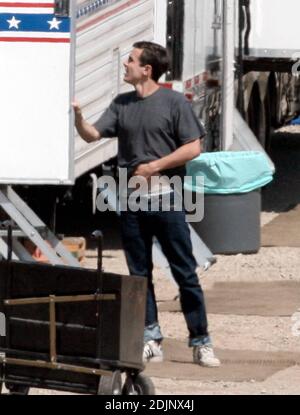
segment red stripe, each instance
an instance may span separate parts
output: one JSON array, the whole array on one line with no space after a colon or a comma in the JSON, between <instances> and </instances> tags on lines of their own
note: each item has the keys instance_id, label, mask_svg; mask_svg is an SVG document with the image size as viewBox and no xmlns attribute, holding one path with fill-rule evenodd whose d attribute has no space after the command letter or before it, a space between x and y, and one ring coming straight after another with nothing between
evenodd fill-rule
<instances>
[{"instance_id":1,"label":"red stripe","mask_svg":"<svg viewBox=\"0 0 300 415\"><path fill-rule=\"evenodd\" d=\"M0 42L36 42L55 43L70 43L70 39L64 38L39 38L21 37L0 37Z\"/></svg>"},{"instance_id":2,"label":"red stripe","mask_svg":"<svg viewBox=\"0 0 300 415\"><path fill-rule=\"evenodd\" d=\"M94 19L81 26L77 29L77 32L79 32L104 20L110 17L139 2L141 0L129 0L124 4L118 7L113 10L107 12L97 18Z\"/></svg>"},{"instance_id":3,"label":"red stripe","mask_svg":"<svg viewBox=\"0 0 300 415\"><path fill-rule=\"evenodd\" d=\"M18 2L14 3L8 2L0 2L0 7L20 7L27 8L25 7L31 8L29 7L40 8L49 8L54 7L55 4L53 3L24 3Z\"/></svg>"}]
</instances>

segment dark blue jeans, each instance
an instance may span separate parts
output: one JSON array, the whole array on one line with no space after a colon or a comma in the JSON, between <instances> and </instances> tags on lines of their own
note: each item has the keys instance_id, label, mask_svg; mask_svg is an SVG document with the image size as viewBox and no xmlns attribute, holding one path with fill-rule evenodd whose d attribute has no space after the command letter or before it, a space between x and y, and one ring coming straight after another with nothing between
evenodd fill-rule
<instances>
[{"instance_id":1,"label":"dark blue jeans","mask_svg":"<svg viewBox=\"0 0 300 415\"><path fill-rule=\"evenodd\" d=\"M152 243L154 235L158 240L169 263L173 276L179 287L182 310L186 321L190 337L190 347L209 342L207 318L204 297L196 272L197 265L193 255L190 234L184 210L180 212L172 211L170 212L121 212L121 225L123 244L129 270L131 275L144 277L148 279L148 286L146 312L146 327L152 328L154 335L153 341L163 339L159 330L154 330L158 325L158 315L152 275L153 268L152 255Z\"/></svg>"}]
</instances>

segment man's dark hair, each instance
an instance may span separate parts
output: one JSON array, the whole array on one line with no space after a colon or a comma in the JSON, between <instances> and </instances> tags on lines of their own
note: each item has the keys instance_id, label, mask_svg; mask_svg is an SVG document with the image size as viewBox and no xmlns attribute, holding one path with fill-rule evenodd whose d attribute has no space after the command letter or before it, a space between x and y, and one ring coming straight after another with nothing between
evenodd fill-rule
<instances>
[{"instance_id":1,"label":"man's dark hair","mask_svg":"<svg viewBox=\"0 0 300 415\"><path fill-rule=\"evenodd\" d=\"M151 65L152 69L152 78L156 83L160 78L169 68L170 61L169 60L168 54L166 49L160 45L151 42L143 41L134 43L133 47L138 49L142 49L143 51L140 57L140 62L142 66Z\"/></svg>"}]
</instances>

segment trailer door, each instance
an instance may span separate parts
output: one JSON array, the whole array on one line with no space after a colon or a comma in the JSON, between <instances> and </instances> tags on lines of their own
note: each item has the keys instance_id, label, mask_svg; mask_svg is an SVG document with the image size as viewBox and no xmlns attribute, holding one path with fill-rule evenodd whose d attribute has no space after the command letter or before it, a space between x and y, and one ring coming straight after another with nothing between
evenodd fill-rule
<instances>
[{"instance_id":1,"label":"trailer door","mask_svg":"<svg viewBox=\"0 0 300 415\"><path fill-rule=\"evenodd\" d=\"M0 89L1 93L0 108L1 119L0 128L1 161L0 166L0 183L15 184L68 184L73 182L73 112L70 105L73 94L73 35L73 3L68 0L55 1L51 0L18 0L18 2L7 0L4 2L0 1Z\"/></svg>"}]
</instances>

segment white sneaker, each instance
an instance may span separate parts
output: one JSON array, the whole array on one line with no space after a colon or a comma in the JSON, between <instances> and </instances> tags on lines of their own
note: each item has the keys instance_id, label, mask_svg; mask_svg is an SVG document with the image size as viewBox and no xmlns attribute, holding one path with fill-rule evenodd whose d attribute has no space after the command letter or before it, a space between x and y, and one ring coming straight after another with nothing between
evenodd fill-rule
<instances>
[{"instance_id":1,"label":"white sneaker","mask_svg":"<svg viewBox=\"0 0 300 415\"><path fill-rule=\"evenodd\" d=\"M145 363L149 362L154 363L159 363L163 361L163 352L162 348L161 343L153 340L152 341L148 341L144 346L143 357L143 362Z\"/></svg>"},{"instance_id":2,"label":"white sneaker","mask_svg":"<svg viewBox=\"0 0 300 415\"><path fill-rule=\"evenodd\" d=\"M214 353L212 345L209 344L196 346L193 349L193 357L194 363L198 364L204 367L208 367L212 368L215 367L219 367L221 364L220 360L214 355Z\"/></svg>"}]
</instances>

